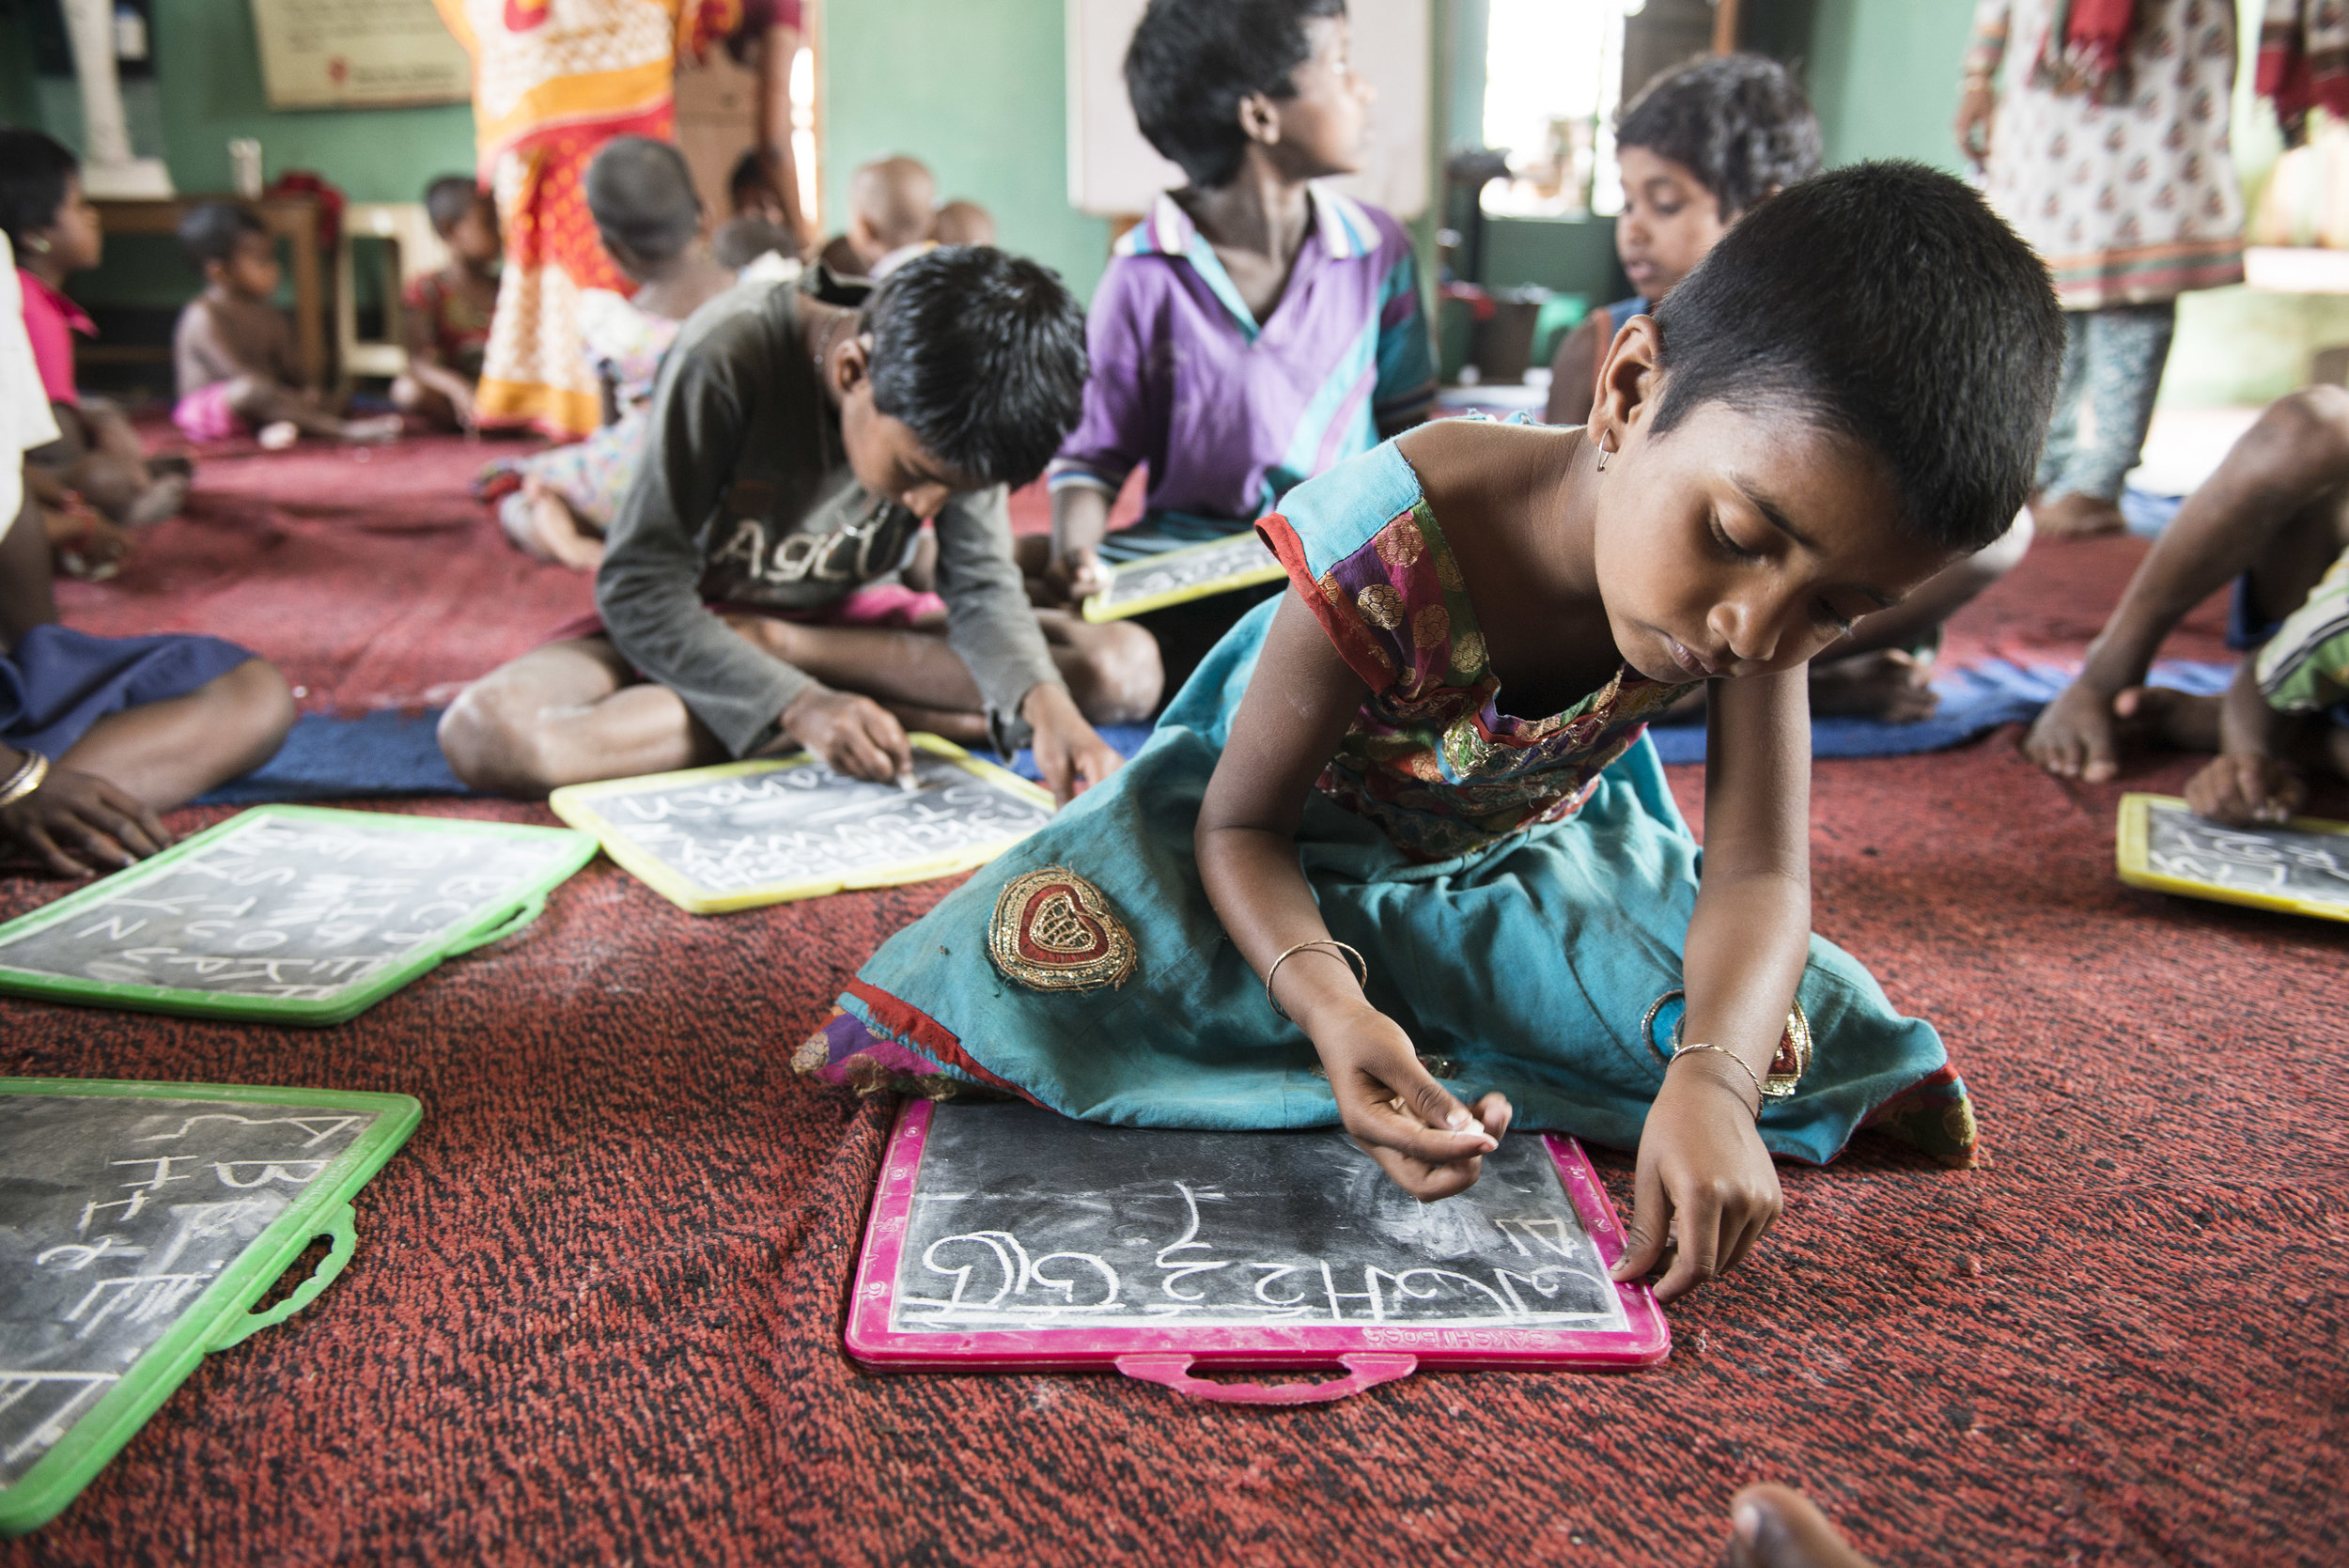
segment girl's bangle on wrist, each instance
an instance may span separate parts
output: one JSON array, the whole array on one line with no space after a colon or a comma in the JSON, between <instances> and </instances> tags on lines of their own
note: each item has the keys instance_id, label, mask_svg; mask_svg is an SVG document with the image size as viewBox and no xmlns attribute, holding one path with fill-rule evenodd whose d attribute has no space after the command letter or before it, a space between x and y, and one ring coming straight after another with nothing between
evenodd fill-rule
<instances>
[{"instance_id":1,"label":"girl's bangle on wrist","mask_svg":"<svg viewBox=\"0 0 2349 1568\"><path fill-rule=\"evenodd\" d=\"M1315 949L1331 949L1333 956L1343 953L1349 960L1359 985L1367 988L1367 964L1359 952L1346 944L1326 938L1306 940L1291 946L1279 955L1268 969L1265 980L1265 993L1268 1005L1284 1021L1294 1021L1291 1016L1281 1004L1274 994L1274 981L1283 964L1299 952Z\"/></svg>"},{"instance_id":2,"label":"girl's bangle on wrist","mask_svg":"<svg viewBox=\"0 0 2349 1568\"><path fill-rule=\"evenodd\" d=\"M23 761L4 780L0 780L0 808L11 805L36 792L42 786L50 768L49 759L40 753L27 750L23 753Z\"/></svg>"},{"instance_id":3,"label":"girl's bangle on wrist","mask_svg":"<svg viewBox=\"0 0 2349 1568\"><path fill-rule=\"evenodd\" d=\"M1709 1043L1694 1043L1678 1047L1668 1066L1694 1054L1703 1052L1717 1053L1735 1063L1753 1083L1756 1094L1752 1113L1757 1122L1766 1097L1760 1075L1740 1057L1726 1048Z\"/></svg>"}]
</instances>

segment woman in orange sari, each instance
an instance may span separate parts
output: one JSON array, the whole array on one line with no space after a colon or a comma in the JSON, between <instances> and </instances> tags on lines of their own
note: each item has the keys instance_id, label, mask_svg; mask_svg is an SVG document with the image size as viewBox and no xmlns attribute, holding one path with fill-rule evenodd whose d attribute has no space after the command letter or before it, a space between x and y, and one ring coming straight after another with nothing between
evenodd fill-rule
<instances>
[{"instance_id":1,"label":"woman in orange sari","mask_svg":"<svg viewBox=\"0 0 2349 1568\"><path fill-rule=\"evenodd\" d=\"M473 57L478 178L494 194L504 232L505 262L475 407L483 425L533 425L560 440L582 437L602 422L601 393L582 354L576 305L586 288L630 292L630 285L604 253L583 198L583 179L601 144L619 134L673 137L675 65L681 54L698 58L714 44L756 48L761 80L754 131L755 145L796 221L797 179L791 165L788 72L801 27L801 0L435 0L443 20Z\"/></svg>"}]
</instances>

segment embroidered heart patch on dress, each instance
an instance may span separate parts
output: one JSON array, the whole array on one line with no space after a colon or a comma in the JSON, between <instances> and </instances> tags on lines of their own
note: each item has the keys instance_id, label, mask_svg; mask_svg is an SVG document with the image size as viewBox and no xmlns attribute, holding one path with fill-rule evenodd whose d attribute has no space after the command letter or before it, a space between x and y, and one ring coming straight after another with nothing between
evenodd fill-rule
<instances>
[{"instance_id":1,"label":"embroidered heart patch on dress","mask_svg":"<svg viewBox=\"0 0 2349 1568\"><path fill-rule=\"evenodd\" d=\"M988 945L992 960L1006 976L1037 990L1076 990L1122 986L1134 970L1138 950L1128 930L1096 886L1064 866L1027 872L1005 885L989 920Z\"/></svg>"}]
</instances>

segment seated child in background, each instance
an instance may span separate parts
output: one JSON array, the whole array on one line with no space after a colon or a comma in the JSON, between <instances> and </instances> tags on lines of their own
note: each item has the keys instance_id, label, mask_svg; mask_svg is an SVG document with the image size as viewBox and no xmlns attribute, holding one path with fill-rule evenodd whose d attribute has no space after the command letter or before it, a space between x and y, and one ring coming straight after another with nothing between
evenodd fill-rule
<instances>
[{"instance_id":1,"label":"seated child in background","mask_svg":"<svg viewBox=\"0 0 2349 1568\"><path fill-rule=\"evenodd\" d=\"M102 255L102 232L96 209L83 196L78 162L68 148L38 131L0 129L0 228L14 245L23 322L59 438L27 455L27 481L39 504L53 543L78 567L92 574L119 561L130 546L118 527L140 527L176 514L188 493L191 469L185 458L147 459L143 444L121 410L104 399L82 397L76 387L73 334L95 331L88 318L62 290L69 274L97 266Z\"/></svg>"},{"instance_id":2,"label":"seated child in background","mask_svg":"<svg viewBox=\"0 0 2349 1568\"><path fill-rule=\"evenodd\" d=\"M494 203L469 176L436 179L425 191L425 207L435 230L449 250L449 264L442 271L412 278L402 294L403 327L410 369L392 383L391 397L396 408L432 426L471 430L475 425L474 398L494 311L502 243Z\"/></svg>"},{"instance_id":3,"label":"seated child in background","mask_svg":"<svg viewBox=\"0 0 2349 1568\"><path fill-rule=\"evenodd\" d=\"M2141 562L2073 684L2044 710L2023 741L2026 755L2053 774L2101 783L2115 776L2121 740L2135 735L2217 756L2187 784L2185 795L2196 813L2231 826L2281 820L2296 811L2305 796L2304 769L2322 768L2349 779L2349 392L2320 385L2273 403L2181 509ZM2200 696L2143 684L2161 642L2191 609L2230 582L2233 590L2227 642L2247 655L2223 696Z\"/></svg>"},{"instance_id":4,"label":"seated child in background","mask_svg":"<svg viewBox=\"0 0 2349 1568\"><path fill-rule=\"evenodd\" d=\"M210 637L179 634L106 640L57 625L46 542L23 486L22 454L57 438L23 322L12 246L0 235L0 849L27 853L58 875L82 876L132 863L172 842L157 814L258 766L274 753L295 717L291 695L277 671L242 649Z\"/></svg>"},{"instance_id":5,"label":"seated child in background","mask_svg":"<svg viewBox=\"0 0 2349 1568\"><path fill-rule=\"evenodd\" d=\"M1736 221L1779 189L1819 172L1822 142L1814 113L1782 65L1755 54L1705 57L1657 75L1624 111L1616 132L1625 204L1615 230L1618 255L1639 295L1596 311L1561 342L1553 360L1547 419L1551 424L1579 424L1592 407L1595 370L1626 322L1657 307ZM1906 722L1930 717L1938 704L1931 684L1931 652L1948 617L2012 569L2028 551L2032 532L2026 514L1999 542L1971 555L1908 598L1899 612L1864 616L1856 634L1812 662L1812 711Z\"/></svg>"},{"instance_id":6,"label":"seated child in background","mask_svg":"<svg viewBox=\"0 0 2349 1568\"><path fill-rule=\"evenodd\" d=\"M1076 416L1084 372L1080 310L1055 276L1036 264L985 248L955 247L915 258L875 289L855 284L818 298L830 273L814 269L800 287L743 284L695 314L663 364L650 418L655 443L611 527L596 589L600 618L502 667L464 691L441 721L441 745L458 775L475 786L534 797L568 783L643 774L804 747L843 773L886 781L910 767L905 724L1009 750L1033 739L1038 767L1060 798L1109 776L1121 760L1086 722L1135 722L1156 704L1159 673L1147 633L1059 617L1041 629L1012 561L1004 486L1031 479ZM936 527L940 593L917 593L900 581L926 519Z\"/></svg>"},{"instance_id":7,"label":"seated child in background","mask_svg":"<svg viewBox=\"0 0 2349 1568\"><path fill-rule=\"evenodd\" d=\"M868 162L852 171L846 231L826 243L817 258L838 277L879 280L894 268L935 243L931 233L937 215L936 181L926 166L910 157L895 156Z\"/></svg>"},{"instance_id":8,"label":"seated child in background","mask_svg":"<svg viewBox=\"0 0 2349 1568\"><path fill-rule=\"evenodd\" d=\"M738 216L721 226L711 241L711 256L720 266L738 272L771 255L782 267L776 275L796 277L799 258L795 242L790 231L767 220L752 216Z\"/></svg>"},{"instance_id":9,"label":"seated child in background","mask_svg":"<svg viewBox=\"0 0 2349 1568\"><path fill-rule=\"evenodd\" d=\"M1666 1300L1737 1265L1781 1207L1771 1155L1828 1161L1861 1124L1880 1125L1955 1164L1973 1156L1972 1109L1932 1027L1896 1015L1862 966L1810 931L1807 660L2007 527L2030 484L2064 349L2063 321L2040 260L1960 181L1912 163L1860 163L1792 187L1736 225L1653 317L1636 318L1610 346L1586 427L1437 420L1301 484L1259 526L1291 583L1226 635L1122 771L960 886L869 960L794 1065L857 1086L1009 1088L1066 1115L1125 1125L1262 1129L1341 1123L1392 1180L1423 1201L1467 1188L1513 1120L1638 1152L1634 1210L1618 1280L1662 1268ZM1641 732L1650 718L1695 683L1712 691L1703 855ZM1058 939L1075 909L1094 940L1077 952Z\"/></svg>"},{"instance_id":10,"label":"seated child in background","mask_svg":"<svg viewBox=\"0 0 2349 1568\"><path fill-rule=\"evenodd\" d=\"M729 205L735 217L752 219L771 225L788 236L792 233L786 201L774 188L766 164L756 148L744 151L731 170L728 184ZM799 255L799 244L794 241L788 245L787 254Z\"/></svg>"},{"instance_id":11,"label":"seated child in background","mask_svg":"<svg viewBox=\"0 0 2349 1568\"><path fill-rule=\"evenodd\" d=\"M205 292L184 308L174 332L174 351L179 397L172 417L184 436L202 442L257 433L264 447L283 448L303 433L351 442L385 442L397 438L402 423L397 413L347 421L324 407L316 389L303 387L295 365L290 324L270 302L281 278L273 241L255 215L233 204L214 202L197 205L179 221L177 237L206 280Z\"/></svg>"},{"instance_id":12,"label":"seated child in background","mask_svg":"<svg viewBox=\"0 0 2349 1568\"><path fill-rule=\"evenodd\" d=\"M990 213L977 203L962 198L946 201L938 209L929 236L940 245L996 245L998 237L997 226Z\"/></svg>"},{"instance_id":13,"label":"seated child in background","mask_svg":"<svg viewBox=\"0 0 2349 1568\"><path fill-rule=\"evenodd\" d=\"M495 491L501 474L520 478L520 487L498 501L500 523L516 545L540 559L591 571L603 558L603 536L645 458L652 391L661 360L687 316L735 284L734 273L710 259L698 243L703 213L681 154L674 145L625 135L611 140L597 153L584 180L585 200L605 249L620 271L640 285L630 300L603 289L583 290L577 308L583 350L605 388L606 423L583 441L490 465L489 489Z\"/></svg>"},{"instance_id":14,"label":"seated child in background","mask_svg":"<svg viewBox=\"0 0 2349 1568\"><path fill-rule=\"evenodd\" d=\"M1107 585L1102 561L1121 562L1244 531L1296 484L1423 419L1435 396L1435 370L1409 238L1390 215L1308 182L1360 169L1369 141L1372 90L1352 70L1344 0L1153 0L1135 32L1124 68L1140 127L1155 147L1181 166L1190 184L1159 198L1152 212L1124 237L1092 303L1087 332L1093 370L1082 421L1051 464L1052 538L1023 540L1022 566L1038 578L1041 603L1073 602ZM1110 505L1133 468L1148 465L1147 516L1136 526L1104 537Z\"/></svg>"}]
</instances>

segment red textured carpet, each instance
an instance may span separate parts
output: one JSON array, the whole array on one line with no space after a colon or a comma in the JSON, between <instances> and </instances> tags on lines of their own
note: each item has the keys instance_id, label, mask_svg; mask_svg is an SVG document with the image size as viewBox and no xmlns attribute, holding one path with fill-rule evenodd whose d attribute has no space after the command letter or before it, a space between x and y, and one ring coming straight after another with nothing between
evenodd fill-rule
<instances>
[{"instance_id":1,"label":"red textured carpet","mask_svg":"<svg viewBox=\"0 0 2349 1568\"><path fill-rule=\"evenodd\" d=\"M1939 1023L1983 1111L1990 1163L1952 1174L1866 1139L1827 1171L1787 1169L1788 1216L1747 1269L1672 1312L1674 1358L1639 1375L1424 1374L1333 1406L1268 1412L1204 1406L1110 1376L879 1376L858 1374L838 1345L843 1292L886 1114L792 1078L783 1063L869 947L939 897L941 883L708 920L684 916L604 862L560 889L537 928L426 978L345 1027L303 1032L0 1001L0 1071L402 1090L428 1106L418 1136L360 1199L360 1256L315 1307L205 1364L57 1523L0 1551L0 1563L1087 1563L1098 1560L1701 1564L1715 1561L1730 1493L1761 1477L1802 1483L1886 1561L1914 1564L2338 1564L2345 1555L2343 1286L2349 1276L2349 1030L2341 1002L2349 928L2134 893L2110 874L2114 787L2066 788L2022 766L2001 736L1953 753L1820 765L1814 792L1816 924L1872 965L1899 1005ZM184 536L225 556L250 531L348 600L312 605L293 570L241 585L198 573L182 620L308 659L367 701L467 674L454 647L487 648L556 597L540 573L508 570L445 495L405 504L450 527L398 536L226 490L262 480L207 473L208 502ZM2050 608L2091 629L2139 548L2124 541L2046 548L1963 630L2019 644ZM412 624L340 555L413 548ZM72 597L84 625L150 595L133 579ZM55 883L0 879L0 917L55 895ZM423 810L544 821L539 808L447 801ZM302 618L350 636L312 656L286 629ZM2128 783L2174 789L2186 767L2173 759ZM1619 1204L1627 1201L1628 1161L1601 1157ZM1674 769L1685 805L1699 805L1696 771ZM504 598L459 611L490 581Z\"/></svg>"}]
</instances>

